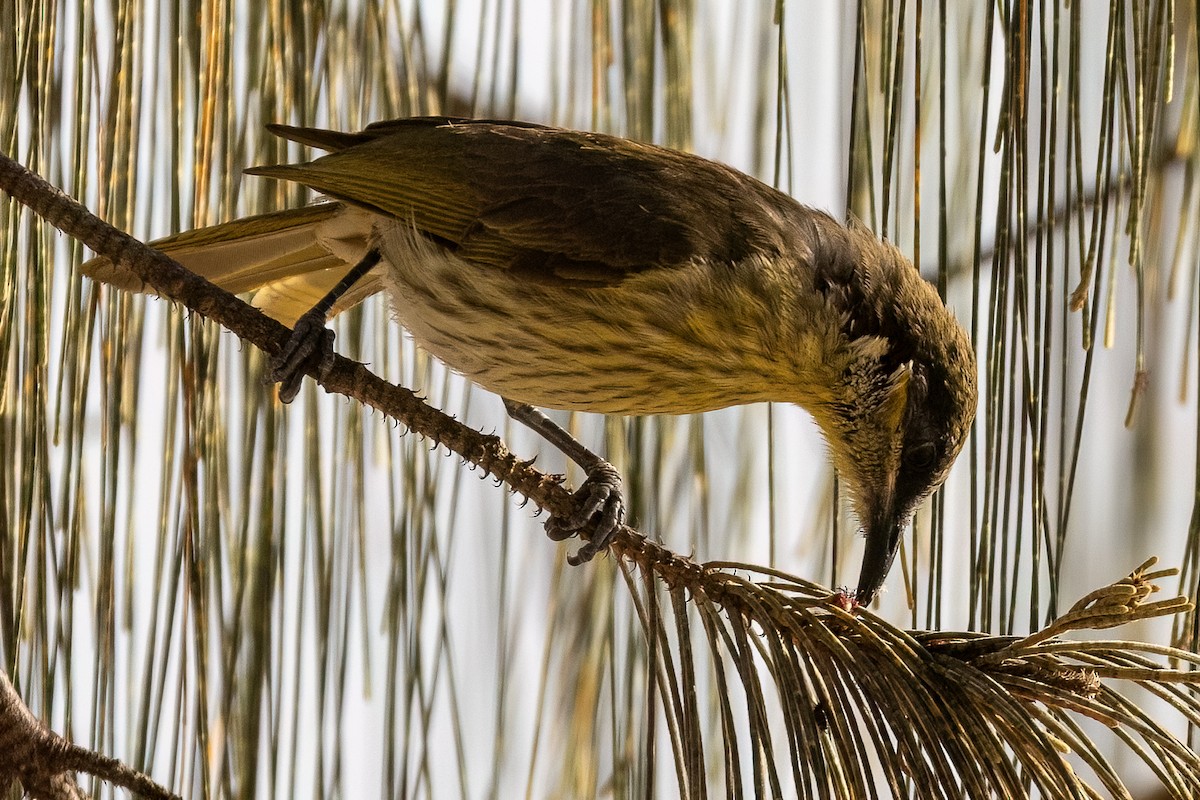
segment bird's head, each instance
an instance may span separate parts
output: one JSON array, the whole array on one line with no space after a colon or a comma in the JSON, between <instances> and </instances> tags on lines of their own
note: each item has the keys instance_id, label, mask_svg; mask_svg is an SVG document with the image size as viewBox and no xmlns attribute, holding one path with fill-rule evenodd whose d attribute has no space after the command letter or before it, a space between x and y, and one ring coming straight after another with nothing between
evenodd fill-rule
<instances>
[{"instance_id":1,"label":"bird's head","mask_svg":"<svg viewBox=\"0 0 1200 800\"><path fill-rule=\"evenodd\" d=\"M936 291L896 249L860 229L853 229L831 257L849 260L828 270L841 284L828 291L829 301L841 311L836 387L816 417L825 434L837 472L850 497L866 539L866 549L855 597L862 605L871 602L890 569L903 532L917 505L945 479L968 434L977 405L975 356L967 334L943 304Z\"/></svg>"}]
</instances>

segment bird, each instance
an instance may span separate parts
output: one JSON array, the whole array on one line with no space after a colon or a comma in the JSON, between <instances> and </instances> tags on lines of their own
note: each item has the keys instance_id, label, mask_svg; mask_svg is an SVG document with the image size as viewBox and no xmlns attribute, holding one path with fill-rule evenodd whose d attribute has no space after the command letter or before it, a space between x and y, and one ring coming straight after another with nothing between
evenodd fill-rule
<instances>
[{"instance_id":1,"label":"bird","mask_svg":"<svg viewBox=\"0 0 1200 800\"><path fill-rule=\"evenodd\" d=\"M380 291L387 292L395 318L423 348L457 372L504 399L507 410L585 468L574 514L546 523L555 539L590 529L591 540L574 560L585 560L604 548L625 519L618 472L543 415L538 408L620 415L690 414L755 402L796 403L814 418L866 541L854 600L868 605L883 585L913 511L946 477L970 432L977 404L976 361L970 338L933 287L901 252L853 219L843 223L732 167L693 154L615 136L515 121L441 117L413 117L377 122L355 133L271 123L266 128L278 137L327 152L307 162L252 167L245 173L305 185L324 198L316 203L177 234L151 244L230 292L256 291L252 303L297 332L269 373L289 400L311 359L327 360L333 344L325 319ZM82 265L84 274L132 291L153 291L120 265L98 257Z\"/></svg>"}]
</instances>

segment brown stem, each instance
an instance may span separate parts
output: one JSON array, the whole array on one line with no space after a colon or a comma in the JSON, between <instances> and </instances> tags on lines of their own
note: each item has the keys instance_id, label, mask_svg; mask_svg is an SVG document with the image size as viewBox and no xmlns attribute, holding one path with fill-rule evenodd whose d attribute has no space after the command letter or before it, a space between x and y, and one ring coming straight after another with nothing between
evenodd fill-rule
<instances>
[{"instance_id":1,"label":"brown stem","mask_svg":"<svg viewBox=\"0 0 1200 800\"><path fill-rule=\"evenodd\" d=\"M18 781L28 796L45 800L77 800L86 796L76 782L73 773L77 771L90 774L151 800L178 800L177 796L148 777L116 760L71 743L46 727L27 707L6 674L0 671L0 794L7 792L12 782Z\"/></svg>"},{"instance_id":2,"label":"brown stem","mask_svg":"<svg viewBox=\"0 0 1200 800\"><path fill-rule=\"evenodd\" d=\"M0 187L54 226L85 244L99 255L128 267L162 296L178 302L227 329L272 356L280 350L289 337L289 329L233 295L199 277L169 257L95 217L83 206L0 152ZM426 404L410 390L385 382L360 364L336 355L333 366L319 382L327 391L351 397L394 418L412 430L453 451L551 513L568 514L573 508L572 497L555 479L517 459L498 437L480 433Z\"/></svg>"}]
</instances>

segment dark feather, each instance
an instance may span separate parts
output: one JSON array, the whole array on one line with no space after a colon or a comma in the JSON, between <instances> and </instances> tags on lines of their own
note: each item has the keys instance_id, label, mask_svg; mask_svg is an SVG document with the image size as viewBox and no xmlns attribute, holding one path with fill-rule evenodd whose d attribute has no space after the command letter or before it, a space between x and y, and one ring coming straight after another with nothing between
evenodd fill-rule
<instances>
[{"instance_id":1,"label":"dark feather","mask_svg":"<svg viewBox=\"0 0 1200 800\"><path fill-rule=\"evenodd\" d=\"M284 138L336 151L308 164L255 168L248 172L301 182L327 195L399 219L413 221L418 229L472 263L517 271L532 280L610 285L642 270L673 267L697 260L718 264L737 262L757 252L769 257L803 248L797 222L814 213L784 194L735 170L697 156L600 134L569 131L532 124L437 117L376 122L359 134L271 125L271 130Z\"/></svg>"}]
</instances>

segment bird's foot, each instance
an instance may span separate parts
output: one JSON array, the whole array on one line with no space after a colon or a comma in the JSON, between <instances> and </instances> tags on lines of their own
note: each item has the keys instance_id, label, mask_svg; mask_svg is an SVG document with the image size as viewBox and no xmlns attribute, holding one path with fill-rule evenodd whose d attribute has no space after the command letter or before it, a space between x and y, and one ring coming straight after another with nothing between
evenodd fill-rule
<instances>
[{"instance_id":1,"label":"bird's foot","mask_svg":"<svg viewBox=\"0 0 1200 800\"><path fill-rule=\"evenodd\" d=\"M280 400L285 403L290 403L298 393L304 377L314 367L318 377L326 376L334 363L334 332L326 327L326 314L322 311L313 308L298 319L288 341L280 351L271 358L266 375L267 383L281 383L278 392Z\"/></svg>"},{"instance_id":2,"label":"bird's foot","mask_svg":"<svg viewBox=\"0 0 1200 800\"><path fill-rule=\"evenodd\" d=\"M568 564L577 565L590 561L597 553L607 548L623 524L626 511L624 498L621 491L622 479L617 470L606 461L601 461L589 470L588 477L574 494L575 510L567 517L554 516L545 523L546 534L553 540L560 541L582 532L595 519L589 539L574 555L568 556Z\"/></svg>"}]
</instances>

